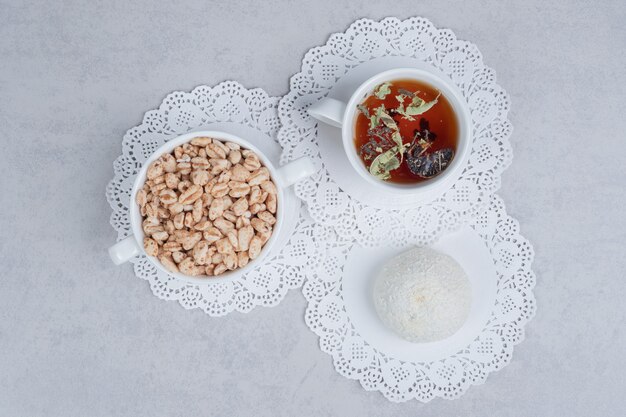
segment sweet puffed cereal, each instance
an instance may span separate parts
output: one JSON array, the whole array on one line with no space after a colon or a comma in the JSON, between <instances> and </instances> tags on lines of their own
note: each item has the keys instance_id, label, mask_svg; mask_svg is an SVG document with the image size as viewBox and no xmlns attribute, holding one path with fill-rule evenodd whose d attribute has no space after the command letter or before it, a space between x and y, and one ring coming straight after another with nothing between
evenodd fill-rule
<instances>
[{"instance_id":1,"label":"sweet puffed cereal","mask_svg":"<svg viewBox=\"0 0 626 417\"><path fill-rule=\"evenodd\" d=\"M276 185L272 182L269 171L254 152L241 148L238 144L205 137L196 137L189 142L174 149L171 153L163 155L148 167L146 182L135 198L143 217L142 226L145 233L144 246L147 254L158 258L168 270L194 276L200 275L217 276L227 271L242 268L258 256L271 235L276 219Z\"/></svg>"}]
</instances>

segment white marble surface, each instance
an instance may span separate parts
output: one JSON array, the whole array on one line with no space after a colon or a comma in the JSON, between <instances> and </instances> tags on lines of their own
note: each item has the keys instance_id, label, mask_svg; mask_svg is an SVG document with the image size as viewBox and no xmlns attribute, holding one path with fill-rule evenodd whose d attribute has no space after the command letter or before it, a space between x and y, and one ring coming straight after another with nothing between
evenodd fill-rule
<instances>
[{"instance_id":1,"label":"white marble surface","mask_svg":"<svg viewBox=\"0 0 626 417\"><path fill-rule=\"evenodd\" d=\"M624 278L626 274L625 165L626 5L623 0L598 2L578 1L404 1L227 2L77 1L40 2L0 0L0 136L4 149L0 157L1 229L0 250L3 272L0 281L0 416L153 416L157 415L258 416L457 416L620 416L626 413ZM130 265L115 268L105 252L115 238L104 193L124 131L140 122L144 111L156 106L167 92L232 78L279 96L287 92L289 76L297 71L304 53L360 17L410 16L419 14L477 44L512 98L514 163L503 176L501 195L535 247L538 312L510 365L456 401L394 404L338 375L303 322L304 298L294 290L279 307L214 319L153 297L146 283L134 277Z\"/></svg>"}]
</instances>

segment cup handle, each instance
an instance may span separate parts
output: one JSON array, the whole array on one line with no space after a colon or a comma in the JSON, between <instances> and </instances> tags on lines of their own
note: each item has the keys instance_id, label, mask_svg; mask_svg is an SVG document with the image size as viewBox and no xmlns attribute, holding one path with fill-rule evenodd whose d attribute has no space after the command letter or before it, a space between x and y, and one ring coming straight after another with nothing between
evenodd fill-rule
<instances>
[{"instance_id":1,"label":"cup handle","mask_svg":"<svg viewBox=\"0 0 626 417\"><path fill-rule=\"evenodd\" d=\"M115 265L119 265L126 262L133 257L140 253L140 249L134 236L131 235L120 241L108 249L109 254L112 260Z\"/></svg>"},{"instance_id":2,"label":"cup handle","mask_svg":"<svg viewBox=\"0 0 626 417\"><path fill-rule=\"evenodd\" d=\"M284 165L277 170L280 184L283 188L289 187L300 180L309 176L316 172L315 166L309 157L302 157Z\"/></svg>"},{"instance_id":3,"label":"cup handle","mask_svg":"<svg viewBox=\"0 0 626 417\"><path fill-rule=\"evenodd\" d=\"M332 98L327 97L310 106L308 109L308 114L312 117L320 121L335 127L341 128L343 123L343 117L345 113L347 105L343 102Z\"/></svg>"}]
</instances>

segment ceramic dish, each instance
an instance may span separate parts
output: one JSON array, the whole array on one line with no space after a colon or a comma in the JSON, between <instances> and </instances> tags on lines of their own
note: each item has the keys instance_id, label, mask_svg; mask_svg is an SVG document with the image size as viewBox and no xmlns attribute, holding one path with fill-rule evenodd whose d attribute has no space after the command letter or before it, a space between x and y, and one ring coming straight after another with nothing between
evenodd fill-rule
<instances>
[{"instance_id":1,"label":"ceramic dish","mask_svg":"<svg viewBox=\"0 0 626 417\"><path fill-rule=\"evenodd\" d=\"M151 262L159 269L181 280L196 284L220 281L232 281L242 276L247 272L259 265L271 250L281 234L284 220L294 213L286 211L284 191L289 186L314 172L314 168L308 158L303 158L278 168L273 165L268 156L251 143L235 135L219 131L199 131L182 135L167 142L153 152L152 156L147 159L136 177L130 196L130 222L133 234L110 248L109 253L114 263L120 264L137 255L146 255L143 245L144 233L141 226L142 218L135 200L137 192L142 188L146 180L146 172L151 163L162 155L185 143L196 137L208 137L239 144L242 148L252 150L259 158L261 162L270 172L270 176L278 188L276 222L271 236L262 249L258 257L243 267L214 277L200 276L191 276L167 270L157 258L148 256Z\"/></svg>"},{"instance_id":2,"label":"ceramic dish","mask_svg":"<svg viewBox=\"0 0 626 417\"><path fill-rule=\"evenodd\" d=\"M346 103L338 99L327 97L314 104L308 111L310 115L328 125L340 128L340 139L343 146L343 154L335 158L346 159L358 176L356 180L360 182L364 181L376 187L376 195L380 193L384 196L400 194L410 196L415 196L442 193L446 191L454 181L458 179L463 168L466 164L471 149L472 135L471 115L465 101L455 85L442 76L437 75L433 68L426 68L422 69L411 67L388 69L372 76L366 80L353 91ZM438 175L426 181L414 184L399 184L391 182L383 181L370 174L358 157L354 144L354 130L358 104L378 85L384 82L404 79L415 80L427 83L439 91L450 102L458 123L459 130L455 156L450 166ZM347 87L342 91L342 95L351 90ZM337 135L334 131L330 139L336 139ZM334 88L330 94L336 93Z\"/></svg>"}]
</instances>

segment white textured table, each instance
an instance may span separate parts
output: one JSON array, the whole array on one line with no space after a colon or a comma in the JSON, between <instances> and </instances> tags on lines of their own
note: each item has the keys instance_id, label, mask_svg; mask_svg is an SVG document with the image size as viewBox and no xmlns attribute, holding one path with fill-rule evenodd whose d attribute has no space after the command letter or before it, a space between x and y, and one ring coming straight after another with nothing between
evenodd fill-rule
<instances>
[{"instance_id":1,"label":"white textured table","mask_svg":"<svg viewBox=\"0 0 626 417\"><path fill-rule=\"evenodd\" d=\"M0 158L1 219L0 259L3 269L0 285L0 416L153 416L157 415L266 416L442 416L446 415L549 416L617 416L626 414L625 314L626 238L626 156L624 101L626 94L626 2L564 2L437 1L422 5L415 1L308 2L162 2L95 1L27 2L0 0L0 137L5 149ZM105 250L115 239L104 194L124 131L133 126L170 91L233 79L276 95L286 94L289 76L299 69L301 57L310 47L324 43L331 32L344 30L356 17L380 17L421 15L477 44L512 99L514 163L504 174L501 193L511 214L520 220L523 234L535 244L538 316L528 325L526 340L517 347L511 364L456 401L394 404L338 375L303 322L304 300L298 291L291 292L280 306L216 319L154 298L146 283L134 277L130 265L115 268Z\"/></svg>"}]
</instances>

